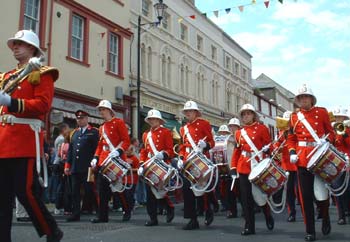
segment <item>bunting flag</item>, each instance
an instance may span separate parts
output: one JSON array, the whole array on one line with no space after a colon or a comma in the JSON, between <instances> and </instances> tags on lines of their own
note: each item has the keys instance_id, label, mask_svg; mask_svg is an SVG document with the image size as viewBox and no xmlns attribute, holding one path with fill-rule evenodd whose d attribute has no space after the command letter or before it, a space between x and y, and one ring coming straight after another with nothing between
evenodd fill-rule
<instances>
[{"instance_id":1,"label":"bunting flag","mask_svg":"<svg viewBox=\"0 0 350 242\"><path fill-rule=\"evenodd\" d=\"M210 12L204 13L200 14L207 18L208 14L212 13L217 19L219 16L220 12L225 11L227 15L228 14L229 14L233 8L235 8L239 10L241 12L243 12L245 7L248 6L254 6L261 3L261 4L264 3L265 8L269 8L269 3L274 0L262 0L257 2L257 0L250 0L250 3L245 4L237 6L230 7L221 9L217 9ZM185 18L189 18L195 20L197 17L197 15L193 14L193 15L178 17L178 22L181 23ZM276 0L281 4L283 4L285 2L282 0ZM297 2L297 0L292 0L295 2Z\"/></svg>"},{"instance_id":2,"label":"bunting flag","mask_svg":"<svg viewBox=\"0 0 350 242\"><path fill-rule=\"evenodd\" d=\"M216 17L220 16L219 15L219 11L217 10L216 10L214 11L213 12Z\"/></svg>"},{"instance_id":3,"label":"bunting flag","mask_svg":"<svg viewBox=\"0 0 350 242\"><path fill-rule=\"evenodd\" d=\"M269 1L265 1L264 3L266 8L270 7L269 6L270 1L269 3Z\"/></svg>"}]
</instances>

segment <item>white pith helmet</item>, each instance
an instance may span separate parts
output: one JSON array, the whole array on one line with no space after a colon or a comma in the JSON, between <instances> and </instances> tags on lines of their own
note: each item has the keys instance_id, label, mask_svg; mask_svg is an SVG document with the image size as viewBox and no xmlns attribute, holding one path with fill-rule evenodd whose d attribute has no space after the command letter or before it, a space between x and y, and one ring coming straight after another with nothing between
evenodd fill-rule
<instances>
[{"instance_id":1,"label":"white pith helmet","mask_svg":"<svg viewBox=\"0 0 350 242\"><path fill-rule=\"evenodd\" d=\"M44 54L40 47L40 41L37 35L37 34L32 31L28 30L19 30L12 38L8 39L7 44L10 49L12 49L14 41L22 41L33 46L37 49L37 57L38 57Z\"/></svg>"}]
</instances>

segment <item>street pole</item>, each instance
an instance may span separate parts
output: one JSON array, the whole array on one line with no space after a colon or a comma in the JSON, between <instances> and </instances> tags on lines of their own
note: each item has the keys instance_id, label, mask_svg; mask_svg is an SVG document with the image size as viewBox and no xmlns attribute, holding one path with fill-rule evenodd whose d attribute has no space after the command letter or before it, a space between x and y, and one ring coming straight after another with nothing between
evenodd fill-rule
<instances>
[{"instance_id":1,"label":"street pole","mask_svg":"<svg viewBox=\"0 0 350 242\"><path fill-rule=\"evenodd\" d=\"M140 73L141 65L140 61L141 49L140 51L141 45L140 39L141 31L141 17L139 14L138 18L137 41L137 136L140 143L142 143L141 124L141 109L140 94L141 80Z\"/></svg>"}]
</instances>

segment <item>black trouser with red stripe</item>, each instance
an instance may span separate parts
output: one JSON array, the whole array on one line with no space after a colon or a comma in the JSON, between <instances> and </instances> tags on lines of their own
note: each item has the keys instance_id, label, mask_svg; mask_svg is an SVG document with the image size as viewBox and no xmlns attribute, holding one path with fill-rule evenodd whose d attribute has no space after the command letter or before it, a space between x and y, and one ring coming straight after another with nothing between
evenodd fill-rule
<instances>
[{"instance_id":1,"label":"black trouser with red stripe","mask_svg":"<svg viewBox=\"0 0 350 242\"><path fill-rule=\"evenodd\" d=\"M11 241L11 231L13 208L13 204L14 196L16 196L27 212L40 237L44 235L51 235L53 231L57 229L56 221L47 209L41 198L41 194L42 188L39 183L34 158L26 159L28 158L14 158L12 159L0 159L1 166L0 173L0 184L1 188L0 191L1 195L0 204L0 240L3 242L7 242Z\"/></svg>"},{"instance_id":2,"label":"black trouser with red stripe","mask_svg":"<svg viewBox=\"0 0 350 242\"><path fill-rule=\"evenodd\" d=\"M147 212L151 220L157 220L157 209L159 201L167 210L174 208L174 206L167 194L163 199L157 199L153 193L149 185L147 184L146 183L147 199Z\"/></svg>"},{"instance_id":3,"label":"black trouser with red stripe","mask_svg":"<svg viewBox=\"0 0 350 242\"><path fill-rule=\"evenodd\" d=\"M223 187L222 189L223 189L222 199L225 199L227 206L227 210L231 212L233 215L237 215L237 206L236 195L233 189L231 191L232 179L231 177L222 177L222 183L221 183Z\"/></svg>"},{"instance_id":4,"label":"black trouser with red stripe","mask_svg":"<svg viewBox=\"0 0 350 242\"><path fill-rule=\"evenodd\" d=\"M99 199L98 214L98 218L102 220L108 221L108 213L109 209L108 204L110 199L112 195L112 192L110 187L110 183L107 178L106 178L100 173L98 173L98 186L97 184L98 189ZM119 197L122 204L123 210L124 212L129 213L131 212L131 207L128 203L124 193L117 193Z\"/></svg>"},{"instance_id":5,"label":"black trouser with red stripe","mask_svg":"<svg viewBox=\"0 0 350 242\"><path fill-rule=\"evenodd\" d=\"M287 184L287 196L286 203L287 201L288 211L289 215L291 215L295 216L296 214L295 206L296 194L297 175L297 172L295 171L289 171L289 174Z\"/></svg>"},{"instance_id":6,"label":"black trouser with red stripe","mask_svg":"<svg viewBox=\"0 0 350 242\"><path fill-rule=\"evenodd\" d=\"M196 207L196 198L192 190L191 188L190 190L191 184L187 179L183 179L183 186L184 208L184 218L194 219L197 218L198 202ZM214 192L209 192L211 193L203 193L205 194L199 198L203 198L203 210L206 211L211 208L208 203L212 203L214 202L211 202L215 200L215 196Z\"/></svg>"},{"instance_id":7,"label":"black trouser with red stripe","mask_svg":"<svg viewBox=\"0 0 350 242\"><path fill-rule=\"evenodd\" d=\"M306 233L311 234L315 234L315 227L314 204L314 175L307 170L306 168L302 167L298 167L298 182L301 204L302 210L303 212L304 222L306 226ZM321 211L322 218L325 219L329 217L328 209L329 207L329 201L328 199L324 201L318 201L319 206Z\"/></svg>"}]
</instances>

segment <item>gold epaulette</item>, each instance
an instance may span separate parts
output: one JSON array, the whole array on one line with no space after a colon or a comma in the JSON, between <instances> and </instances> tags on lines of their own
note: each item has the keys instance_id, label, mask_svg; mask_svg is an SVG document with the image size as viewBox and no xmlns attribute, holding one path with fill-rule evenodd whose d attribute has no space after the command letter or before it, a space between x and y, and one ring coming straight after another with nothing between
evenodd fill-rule
<instances>
[{"instance_id":1,"label":"gold epaulette","mask_svg":"<svg viewBox=\"0 0 350 242\"><path fill-rule=\"evenodd\" d=\"M47 73L50 73L52 77L54 82L58 79L59 75L59 72L57 68L49 66L43 66L39 69L41 70L35 70L31 72L28 76L28 82L32 84L33 85L38 85L40 82L40 76Z\"/></svg>"},{"instance_id":2,"label":"gold epaulette","mask_svg":"<svg viewBox=\"0 0 350 242\"><path fill-rule=\"evenodd\" d=\"M277 115L276 120L276 128L280 130L288 130L289 126L289 119L285 119L281 117L278 117Z\"/></svg>"},{"instance_id":3,"label":"gold epaulette","mask_svg":"<svg viewBox=\"0 0 350 242\"><path fill-rule=\"evenodd\" d=\"M333 112L329 111L331 112L328 112L328 115L331 122L335 122L336 120L334 115Z\"/></svg>"}]
</instances>

